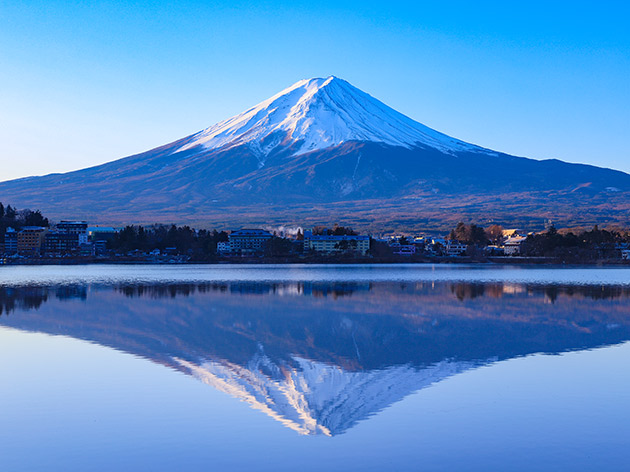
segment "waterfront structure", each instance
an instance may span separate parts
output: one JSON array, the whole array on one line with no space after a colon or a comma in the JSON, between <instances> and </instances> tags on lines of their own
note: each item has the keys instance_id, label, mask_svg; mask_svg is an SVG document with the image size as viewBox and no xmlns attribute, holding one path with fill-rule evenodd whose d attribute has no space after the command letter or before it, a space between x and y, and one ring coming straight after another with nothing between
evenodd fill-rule
<instances>
[{"instance_id":1,"label":"waterfront structure","mask_svg":"<svg viewBox=\"0 0 630 472\"><path fill-rule=\"evenodd\" d=\"M17 245L17 232L13 227L8 227L5 232L4 239L4 253L9 255L16 254L18 250Z\"/></svg>"},{"instance_id":2,"label":"waterfront structure","mask_svg":"<svg viewBox=\"0 0 630 472\"><path fill-rule=\"evenodd\" d=\"M446 254L449 256L456 256L463 255L467 251L468 245L456 240L448 240L446 247Z\"/></svg>"},{"instance_id":3,"label":"waterfront structure","mask_svg":"<svg viewBox=\"0 0 630 472\"><path fill-rule=\"evenodd\" d=\"M78 241L78 245L84 244L88 244L88 225L86 221L62 221L56 225L56 229L59 233L64 234L68 234L77 235Z\"/></svg>"},{"instance_id":4,"label":"waterfront structure","mask_svg":"<svg viewBox=\"0 0 630 472\"><path fill-rule=\"evenodd\" d=\"M263 252L267 243L272 237L270 232L260 229L244 229L246 228L230 233L229 237L229 243L230 253L246 255L247 254L257 254Z\"/></svg>"},{"instance_id":5,"label":"waterfront structure","mask_svg":"<svg viewBox=\"0 0 630 472\"><path fill-rule=\"evenodd\" d=\"M520 255L521 251L521 247L522 243L526 240L526 236L511 236L506 239L503 244L504 250L504 255L509 256Z\"/></svg>"},{"instance_id":6,"label":"waterfront structure","mask_svg":"<svg viewBox=\"0 0 630 472\"><path fill-rule=\"evenodd\" d=\"M88 227L86 231L88 235L89 240L93 242L102 241L108 241L114 238L118 230L112 227L107 227L96 226L92 227Z\"/></svg>"},{"instance_id":7,"label":"waterfront structure","mask_svg":"<svg viewBox=\"0 0 630 472\"><path fill-rule=\"evenodd\" d=\"M57 255L73 253L77 251L79 247L79 234L64 233L57 231L51 231L46 234L44 240L44 253L48 255Z\"/></svg>"},{"instance_id":8,"label":"waterfront structure","mask_svg":"<svg viewBox=\"0 0 630 472\"><path fill-rule=\"evenodd\" d=\"M410 244L406 244L394 243L390 245L393 254L397 255L401 255L408 256L416 254L417 249L416 245Z\"/></svg>"},{"instance_id":9,"label":"waterfront structure","mask_svg":"<svg viewBox=\"0 0 630 472\"><path fill-rule=\"evenodd\" d=\"M43 246L45 236L48 228L36 226L25 226L17 235L17 252L21 255L36 255L40 254Z\"/></svg>"},{"instance_id":10,"label":"waterfront structure","mask_svg":"<svg viewBox=\"0 0 630 472\"><path fill-rule=\"evenodd\" d=\"M364 235L313 235L311 231L305 231L304 236L304 250L325 253L355 252L365 256L369 249L369 237Z\"/></svg>"},{"instance_id":11,"label":"waterfront structure","mask_svg":"<svg viewBox=\"0 0 630 472\"><path fill-rule=\"evenodd\" d=\"M228 242L218 242L217 245L217 252L220 254L229 254L231 251L230 243Z\"/></svg>"}]
</instances>

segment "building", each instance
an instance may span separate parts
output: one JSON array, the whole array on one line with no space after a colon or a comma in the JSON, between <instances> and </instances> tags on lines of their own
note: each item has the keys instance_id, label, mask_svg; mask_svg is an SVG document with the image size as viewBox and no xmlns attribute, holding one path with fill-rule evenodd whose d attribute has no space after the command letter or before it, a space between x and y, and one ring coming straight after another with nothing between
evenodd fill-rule
<instances>
[{"instance_id":1,"label":"building","mask_svg":"<svg viewBox=\"0 0 630 472\"><path fill-rule=\"evenodd\" d=\"M17 233L14 228L8 227L5 232L4 239L4 253L8 255L16 254L18 250L17 245Z\"/></svg>"},{"instance_id":2,"label":"building","mask_svg":"<svg viewBox=\"0 0 630 472\"><path fill-rule=\"evenodd\" d=\"M505 238L520 236L526 234L522 229L503 229L502 232L502 236Z\"/></svg>"},{"instance_id":3,"label":"building","mask_svg":"<svg viewBox=\"0 0 630 472\"><path fill-rule=\"evenodd\" d=\"M51 231L46 234L44 240L44 252L48 255L57 255L75 253L79 247L79 234L68 233L64 233L57 231Z\"/></svg>"},{"instance_id":4,"label":"building","mask_svg":"<svg viewBox=\"0 0 630 472\"><path fill-rule=\"evenodd\" d=\"M508 256L520 255L522 243L526 240L526 236L512 236L507 238L504 242L503 246L505 255Z\"/></svg>"},{"instance_id":5,"label":"building","mask_svg":"<svg viewBox=\"0 0 630 472\"><path fill-rule=\"evenodd\" d=\"M504 248L496 245L489 245L484 248L484 253L488 256L502 256L506 253L504 253Z\"/></svg>"},{"instance_id":6,"label":"building","mask_svg":"<svg viewBox=\"0 0 630 472\"><path fill-rule=\"evenodd\" d=\"M456 240L449 240L446 245L446 254L449 256L459 256L465 254L468 248L468 245Z\"/></svg>"},{"instance_id":7,"label":"building","mask_svg":"<svg viewBox=\"0 0 630 472\"><path fill-rule=\"evenodd\" d=\"M369 236L351 235L313 235L311 231L305 231L304 236L304 250L325 253L355 252L364 255L369 251Z\"/></svg>"},{"instance_id":8,"label":"building","mask_svg":"<svg viewBox=\"0 0 630 472\"><path fill-rule=\"evenodd\" d=\"M92 254L98 256L105 256L108 252L108 242L114 239L118 231L116 228L108 227L95 226L87 228L88 239L92 246Z\"/></svg>"},{"instance_id":9,"label":"building","mask_svg":"<svg viewBox=\"0 0 630 472\"><path fill-rule=\"evenodd\" d=\"M416 254L417 250L416 245L410 244L406 244L395 243L388 245L391 249L393 254L397 255L410 256Z\"/></svg>"},{"instance_id":10,"label":"building","mask_svg":"<svg viewBox=\"0 0 630 472\"><path fill-rule=\"evenodd\" d=\"M64 234L73 234L78 236L78 245L84 244L88 244L88 226L87 222L83 221L62 221L56 225L56 229L59 233Z\"/></svg>"},{"instance_id":11,"label":"building","mask_svg":"<svg viewBox=\"0 0 630 472\"><path fill-rule=\"evenodd\" d=\"M630 260L630 249L622 249L621 252L621 256L623 260Z\"/></svg>"},{"instance_id":12,"label":"building","mask_svg":"<svg viewBox=\"0 0 630 472\"><path fill-rule=\"evenodd\" d=\"M217 245L217 252L220 254L229 254L231 251L230 243L228 242L218 242Z\"/></svg>"},{"instance_id":13,"label":"building","mask_svg":"<svg viewBox=\"0 0 630 472\"><path fill-rule=\"evenodd\" d=\"M110 227L105 227L96 226L92 227L87 228L88 237L91 242L104 241L108 241L114 238L118 231L116 228Z\"/></svg>"},{"instance_id":14,"label":"building","mask_svg":"<svg viewBox=\"0 0 630 472\"><path fill-rule=\"evenodd\" d=\"M263 252L267 243L272 237L270 232L260 229L242 229L237 231L233 231L229 236L229 241L230 253L237 254L255 254Z\"/></svg>"},{"instance_id":15,"label":"building","mask_svg":"<svg viewBox=\"0 0 630 472\"><path fill-rule=\"evenodd\" d=\"M23 228L17 235L17 252L21 255L38 255L41 253L44 243L44 239L48 228L36 226L28 226Z\"/></svg>"}]
</instances>

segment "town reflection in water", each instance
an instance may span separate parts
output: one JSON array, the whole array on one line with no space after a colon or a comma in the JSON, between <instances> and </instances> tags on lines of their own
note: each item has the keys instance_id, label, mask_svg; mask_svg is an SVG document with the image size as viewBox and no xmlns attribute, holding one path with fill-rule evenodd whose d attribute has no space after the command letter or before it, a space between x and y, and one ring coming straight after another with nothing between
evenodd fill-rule
<instances>
[{"instance_id":1,"label":"town reflection in water","mask_svg":"<svg viewBox=\"0 0 630 472\"><path fill-rule=\"evenodd\" d=\"M630 339L630 288L622 286L589 286L492 283L436 283L360 282L248 283L227 283L30 286L0 286L0 325L17 329L70 336L133 354L196 377L201 381L246 402L301 434L337 435L410 394L453 375L481 365L535 353L557 353L615 344Z\"/></svg>"}]
</instances>

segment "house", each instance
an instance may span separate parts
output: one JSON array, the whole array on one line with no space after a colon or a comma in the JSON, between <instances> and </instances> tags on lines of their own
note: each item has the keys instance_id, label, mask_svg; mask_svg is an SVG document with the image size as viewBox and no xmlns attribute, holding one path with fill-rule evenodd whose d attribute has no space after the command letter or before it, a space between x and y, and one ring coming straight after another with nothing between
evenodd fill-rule
<instances>
[{"instance_id":1,"label":"house","mask_svg":"<svg viewBox=\"0 0 630 472\"><path fill-rule=\"evenodd\" d=\"M229 237L230 252L236 254L255 254L263 252L268 242L272 237L270 232L260 229L243 229L231 232Z\"/></svg>"},{"instance_id":2,"label":"house","mask_svg":"<svg viewBox=\"0 0 630 472\"><path fill-rule=\"evenodd\" d=\"M505 255L508 256L520 255L522 243L526 240L526 236L520 236L514 235L516 236L511 236L506 239L503 244L504 252Z\"/></svg>"},{"instance_id":3,"label":"house","mask_svg":"<svg viewBox=\"0 0 630 472\"><path fill-rule=\"evenodd\" d=\"M465 254L468 248L468 245L459 241L453 240L449 240L446 245L446 254L449 256L459 256Z\"/></svg>"},{"instance_id":4,"label":"house","mask_svg":"<svg viewBox=\"0 0 630 472\"><path fill-rule=\"evenodd\" d=\"M496 245L489 245L484 248L484 253L488 256L502 256L506 253L504 253L504 248Z\"/></svg>"},{"instance_id":5,"label":"house","mask_svg":"<svg viewBox=\"0 0 630 472\"><path fill-rule=\"evenodd\" d=\"M369 249L369 237L364 235L313 235L311 231L305 231L304 236L304 251L313 251L323 253L337 253L350 251L365 255Z\"/></svg>"},{"instance_id":6,"label":"house","mask_svg":"<svg viewBox=\"0 0 630 472\"><path fill-rule=\"evenodd\" d=\"M416 254L417 248L414 244L406 244L401 245L400 243L394 243L390 245L393 254L398 255L403 255L408 256Z\"/></svg>"}]
</instances>

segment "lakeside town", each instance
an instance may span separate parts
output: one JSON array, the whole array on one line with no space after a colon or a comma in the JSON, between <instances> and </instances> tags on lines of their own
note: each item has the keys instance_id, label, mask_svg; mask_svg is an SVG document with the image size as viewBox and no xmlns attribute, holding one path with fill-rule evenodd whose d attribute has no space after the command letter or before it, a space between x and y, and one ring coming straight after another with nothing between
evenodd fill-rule
<instances>
[{"instance_id":1,"label":"lakeside town","mask_svg":"<svg viewBox=\"0 0 630 472\"><path fill-rule=\"evenodd\" d=\"M348 227L335 225L331 228L320 226L307 229L299 227L289 229L243 228L230 231L198 230L187 226L165 225L116 227L91 225L86 221L63 220L53 224L38 211L20 210L0 204L0 260L2 264L22 264L114 262L127 263L250 262L510 262L551 263L630 263L630 232L595 228L588 230L557 229L551 225L543 231L536 232L493 225L484 228L475 224L459 223L448 235L408 234L372 235L360 234Z\"/></svg>"}]
</instances>

